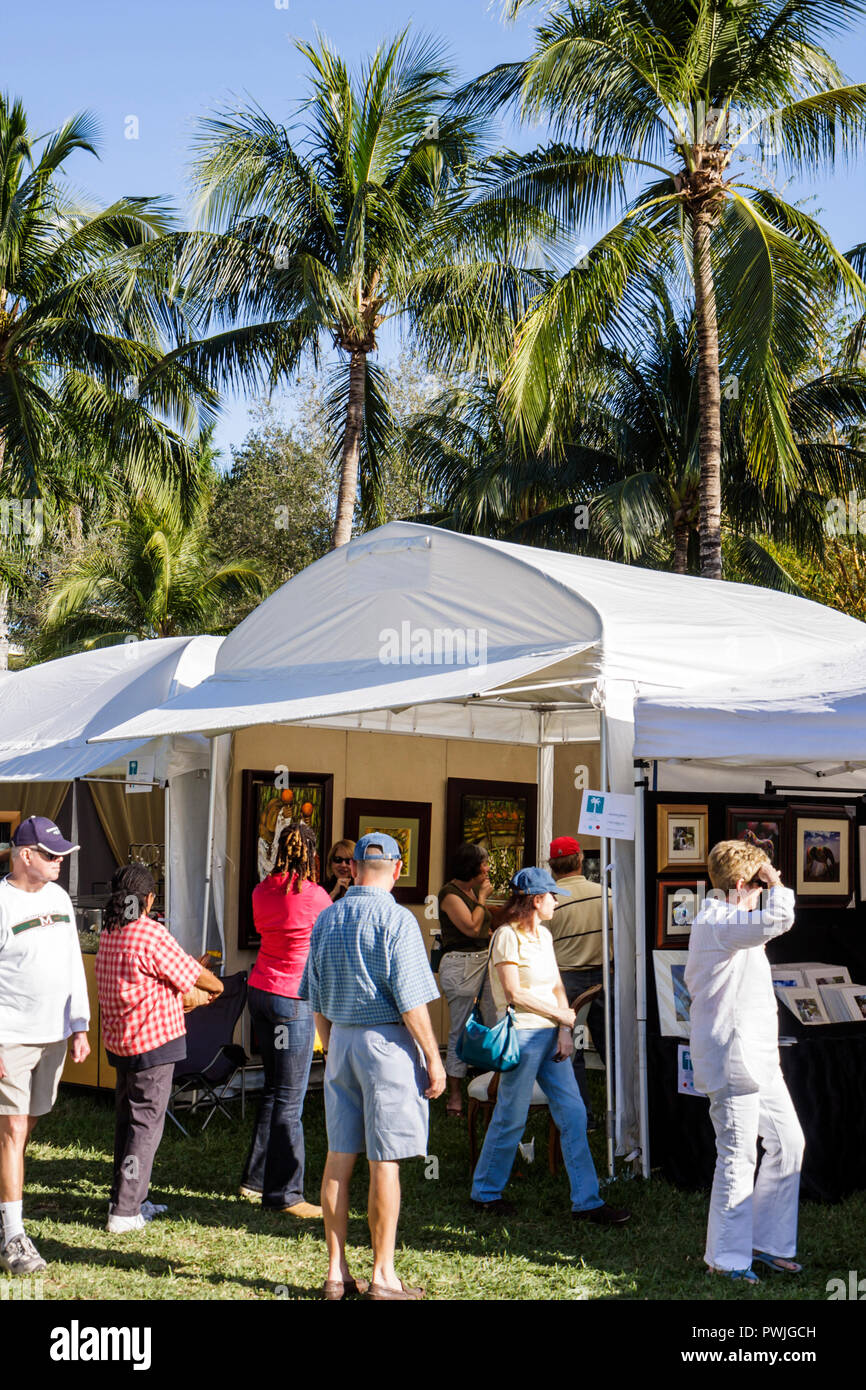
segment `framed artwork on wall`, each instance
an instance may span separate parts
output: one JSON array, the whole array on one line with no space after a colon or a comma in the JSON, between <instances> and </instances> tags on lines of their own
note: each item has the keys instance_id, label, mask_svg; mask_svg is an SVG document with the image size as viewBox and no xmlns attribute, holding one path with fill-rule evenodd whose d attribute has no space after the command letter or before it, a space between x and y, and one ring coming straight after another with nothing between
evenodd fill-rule
<instances>
[{"instance_id":1,"label":"framed artwork on wall","mask_svg":"<svg viewBox=\"0 0 866 1390\"><path fill-rule=\"evenodd\" d=\"M424 901L428 892L431 820L431 804L399 801L347 798L345 802L343 837L357 841L362 835L377 831L386 833L395 839L401 847L403 862L400 876L393 890L393 897L400 903L419 903Z\"/></svg>"},{"instance_id":2,"label":"framed artwork on wall","mask_svg":"<svg viewBox=\"0 0 866 1390\"><path fill-rule=\"evenodd\" d=\"M687 950L673 951L657 951L653 952L656 990L659 1016L661 1035L690 1038L690 998L684 982L684 973L688 954Z\"/></svg>"},{"instance_id":3,"label":"framed artwork on wall","mask_svg":"<svg viewBox=\"0 0 866 1390\"><path fill-rule=\"evenodd\" d=\"M708 849L708 806L704 805L658 805L657 810L657 862L658 872L687 872L705 867Z\"/></svg>"},{"instance_id":4,"label":"framed artwork on wall","mask_svg":"<svg viewBox=\"0 0 866 1390\"><path fill-rule=\"evenodd\" d=\"M825 805L821 806L791 805L792 844L791 855L792 883L800 906L846 906L851 897L853 884L853 826L851 817L844 806Z\"/></svg>"},{"instance_id":5,"label":"framed artwork on wall","mask_svg":"<svg viewBox=\"0 0 866 1390\"><path fill-rule=\"evenodd\" d=\"M727 811L726 830L727 839L741 840L765 851L773 864L785 878L788 873L788 815L787 808L729 807Z\"/></svg>"},{"instance_id":6,"label":"framed artwork on wall","mask_svg":"<svg viewBox=\"0 0 866 1390\"><path fill-rule=\"evenodd\" d=\"M693 920L707 891L706 881L659 880L658 885L658 903L656 944L658 948L687 948Z\"/></svg>"},{"instance_id":7,"label":"framed artwork on wall","mask_svg":"<svg viewBox=\"0 0 866 1390\"><path fill-rule=\"evenodd\" d=\"M478 843L486 848L489 856L490 876L496 897L507 897L509 881L518 869L535 863L537 827L537 786L533 783L491 781L478 779L449 778L447 782L446 815L446 876L453 852L464 842Z\"/></svg>"},{"instance_id":8,"label":"framed artwork on wall","mask_svg":"<svg viewBox=\"0 0 866 1390\"><path fill-rule=\"evenodd\" d=\"M291 772L276 777L273 769L267 771L243 770L242 781L238 926L238 946L242 949L256 947L259 943L252 916L252 891L273 867L280 835L285 826L299 819L310 826L316 836L317 846L316 876L319 882L332 840L332 816L333 774Z\"/></svg>"}]
</instances>

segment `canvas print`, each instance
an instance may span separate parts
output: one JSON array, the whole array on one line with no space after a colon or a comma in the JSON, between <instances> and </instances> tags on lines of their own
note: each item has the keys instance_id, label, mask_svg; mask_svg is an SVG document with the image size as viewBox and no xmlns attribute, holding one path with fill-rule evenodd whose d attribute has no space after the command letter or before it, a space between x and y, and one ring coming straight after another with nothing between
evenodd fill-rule
<instances>
[{"instance_id":1,"label":"canvas print","mask_svg":"<svg viewBox=\"0 0 866 1390\"><path fill-rule=\"evenodd\" d=\"M536 828L537 788L534 784L448 778L447 790L446 857L448 861L459 844L469 842L483 845L488 851L490 874L496 898L507 897L509 882L518 869L537 862Z\"/></svg>"},{"instance_id":2,"label":"canvas print","mask_svg":"<svg viewBox=\"0 0 866 1390\"><path fill-rule=\"evenodd\" d=\"M659 805L657 809L657 851L659 872L697 868L706 865L708 826L708 809L706 805Z\"/></svg>"},{"instance_id":3,"label":"canvas print","mask_svg":"<svg viewBox=\"0 0 866 1390\"><path fill-rule=\"evenodd\" d=\"M392 892L398 902L423 902L428 892L431 804L355 798L346 798L344 812L344 837L357 841L363 835L380 831L394 838L400 847L402 861L400 875Z\"/></svg>"},{"instance_id":4,"label":"canvas print","mask_svg":"<svg viewBox=\"0 0 866 1390\"><path fill-rule=\"evenodd\" d=\"M311 828L316 838L315 878L318 882L331 843L333 774L301 773L276 774L272 771L244 770L242 782L241 832L241 857L239 879L238 944L242 949L259 944L252 917L252 891L273 868L281 833L285 826L294 822L302 822Z\"/></svg>"},{"instance_id":5,"label":"canvas print","mask_svg":"<svg viewBox=\"0 0 866 1390\"><path fill-rule=\"evenodd\" d=\"M786 824L787 814L784 809L729 808L727 812L727 838L741 840L764 851L772 863L784 876L786 871Z\"/></svg>"}]
</instances>

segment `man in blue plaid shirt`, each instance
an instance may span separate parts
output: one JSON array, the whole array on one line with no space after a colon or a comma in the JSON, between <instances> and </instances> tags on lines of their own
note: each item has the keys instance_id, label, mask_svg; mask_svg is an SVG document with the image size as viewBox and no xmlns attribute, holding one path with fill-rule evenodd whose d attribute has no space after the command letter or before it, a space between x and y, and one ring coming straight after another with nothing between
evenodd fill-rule
<instances>
[{"instance_id":1,"label":"man in blue plaid shirt","mask_svg":"<svg viewBox=\"0 0 866 1390\"><path fill-rule=\"evenodd\" d=\"M392 837L378 831L359 838L353 856L354 885L316 920L299 996L310 1001L326 1055L325 1102L329 1150L322 1185L322 1203L330 1264L323 1296L335 1301L355 1292L380 1301L420 1299L424 1291L405 1287L394 1271L394 1255L400 1203L399 1160L427 1153L428 1100L443 1094L445 1073L427 1005L439 996L415 916L395 902L391 891L401 871L400 847ZM370 1167L369 1218L374 1264L371 1284L352 1279L346 1260L349 1184L357 1156L365 1150Z\"/></svg>"}]
</instances>

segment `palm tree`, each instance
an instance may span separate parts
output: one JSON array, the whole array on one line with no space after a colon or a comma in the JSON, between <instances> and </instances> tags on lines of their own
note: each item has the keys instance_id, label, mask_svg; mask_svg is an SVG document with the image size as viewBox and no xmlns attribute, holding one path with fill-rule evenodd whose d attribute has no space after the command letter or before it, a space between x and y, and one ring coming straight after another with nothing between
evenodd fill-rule
<instances>
[{"instance_id":1,"label":"palm tree","mask_svg":"<svg viewBox=\"0 0 866 1390\"><path fill-rule=\"evenodd\" d=\"M860 0L586 0L586 4L562 4L535 29L536 48L528 61L493 69L460 95L458 109L469 114L513 100L526 115L547 117L555 142L528 155L504 155L500 161L503 196L534 197L542 208L564 212L583 225L618 209L618 220L534 308L524 323L503 391L503 404L535 446L556 440L558 401L570 392L582 352L600 340L626 351L638 333L660 273L670 278L695 310L698 364L700 560L703 575L721 577L722 411L724 380L736 381L742 405L750 475L781 494L805 481L806 467L795 436L782 363L801 337L815 337L824 296L813 291L817 282L866 303L864 282L816 221L781 198L764 166L756 170L745 156L748 148L794 173L814 173L856 150L866 125L866 84L849 84L819 42L865 11ZM511 0L511 13L524 7L524 0Z\"/></svg>"},{"instance_id":2,"label":"palm tree","mask_svg":"<svg viewBox=\"0 0 866 1390\"><path fill-rule=\"evenodd\" d=\"M328 43L297 45L310 67L312 88L302 128L280 126L259 108L218 114L204 122L195 170L201 191L201 231L185 242L180 273L189 284L187 310L199 309L202 331L221 330L183 350L199 369L219 370L235 383L264 378L269 389L296 370L302 356L333 348L339 353L328 404L337 435L339 482L333 546L350 540L360 470L368 520L380 513L385 461L395 434L386 374L372 361L381 327L388 321L401 325L410 341L444 370L456 364L475 371L502 365L515 327L541 282L540 275L515 261L515 249L554 230L549 214L518 197L491 196L472 161L481 148L479 122L444 114L452 78L438 45L430 40L409 41L405 32L377 49L355 77Z\"/></svg>"},{"instance_id":3,"label":"palm tree","mask_svg":"<svg viewBox=\"0 0 866 1390\"><path fill-rule=\"evenodd\" d=\"M193 507L197 474L195 452L189 438L199 419L212 419L214 396L187 365L165 361L165 348L175 346L185 329L167 290L164 255L155 254L171 223L163 208L148 199L127 197L102 210L73 200L61 185L62 166L77 149L96 154L93 118L81 113L38 142L31 136L22 104L0 95L0 490L7 501L38 501L43 505L80 507L83 496L104 490L100 480L112 476L138 488L147 486L164 506ZM0 587L0 662L8 633L8 585Z\"/></svg>"},{"instance_id":4,"label":"palm tree","mask_svg":"<svg viewBox=\"0 0 866 1390\"><path fill-rule=\"evenodd\" d=\"M209 501L201 489L198 510L190 523L182 520L174 509L167 511L144 496L96 530L90 541L52 581L45 596L37 656L40 660L95 646L112 645L130 637L145 639L227 630L237 618L237 604L251 608L264 594L264 584L256 563L245 559L221 561L213 555L207 532Z\"/></svg>"},{"instance_id":5,"label":"palm tree","mask_svg":"<svg viewBox=\"0 0 866 1390\"><path fill-rule=\"evenodd\" d=\"M660 287L656 307L648 318L649 335L629 355L616 348L598 349L594 379L584 369L570 404L570 443L552 456L527 451L505 428L498 405L498 383L474 382L452 387L413 421L404 441L409 461L441 502L434 520L453 528L686 573L698 569L700 453L699 388L694 319L680 317ZM759 484L751 473L747 410L732 392L721 401L721 527L727 559L742 579L797 592L797 583L779 559L780 544L805 561L819 562L827 544L827 500L866 488L866 454L852 434L866 414L866 374L843 364L816 370L809 344L799 344L797 358L784 364L792 384L787 407L804 472L782 495Z\"/></svg>"}]
</instances>

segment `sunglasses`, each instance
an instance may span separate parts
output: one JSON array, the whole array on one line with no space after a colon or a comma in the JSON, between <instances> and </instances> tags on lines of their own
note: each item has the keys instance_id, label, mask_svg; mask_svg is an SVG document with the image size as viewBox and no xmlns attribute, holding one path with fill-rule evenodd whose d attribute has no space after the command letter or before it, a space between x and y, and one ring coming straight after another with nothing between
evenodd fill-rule
<instances>
[{"instance_id":1,"label":"sunglasses","mask_svg":"<svg viewBox=\"0 0 866 1390\"><path fill-rule=\"evenodd\" d=\"M335 857L332 861L333 864L349 864L352 862L350 857Z\"/></svg>"},{"instance_id":2,"label":"sunglasses","mask_svg":"<svg viewBox=\"0 0 866 1390\"><path fill-rule=\"evenodd\" d=\"M62 860L64 856L61 854L54 854L45 851L37 847L33 847L35 851L41 857L48 862L56 862Z\"/></svg>"}]
</instances>

